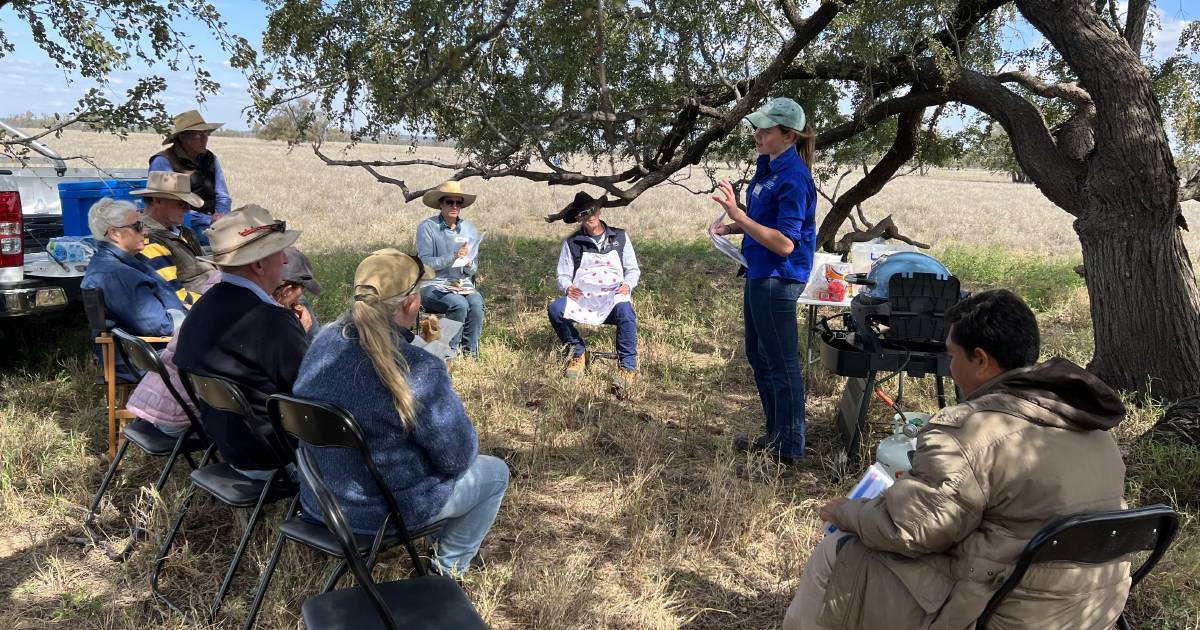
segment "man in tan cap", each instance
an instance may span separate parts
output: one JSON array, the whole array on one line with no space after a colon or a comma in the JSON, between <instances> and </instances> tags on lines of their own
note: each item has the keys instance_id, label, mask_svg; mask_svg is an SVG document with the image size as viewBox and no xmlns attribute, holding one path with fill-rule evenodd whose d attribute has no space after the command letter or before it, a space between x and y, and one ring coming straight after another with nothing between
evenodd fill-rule
<instances>
[{"instance_id":1,"label":"man in tan cap","mask_svg":"<svg viewBox=\"0 0 1200 630\"><path fill-rule=\"evenodd\" d=\"M190 190L200 197L203 203L190 213L190 224L200 236L202 244L208 245L204 231L217 218L230 211L231 201L221 165L214 154L207 147L208 138L213 131L221 127L224 123L207 123L196 110L190 110L175 116L173 130L162 143L170 146L150 158L149 171L168 171L190 175Z\"/></svg>"},{"instance_id":2,"label":"man in tan cap","mask_svg":"<svg viewBox=\"0 0 1200 630\"><path fill-rule=\"evenodd\" d=\"M424 220L418 225L415 238L418 255L423 263L434 270L435 278L421 292L422 305L426 311L445 315L449 319L463 323L462 329L449 342L450 350L457 352L461 343L464 356L475 358L478 354L478 344L484 318L484 298L475 285L473 279L477 271L476 260L467 260L472 247L478 244L480 237L475 225L460 216L462 209L472 204L476 197L463 191L459 181L448 181L424 194L422 200L425 205L439 210L438 214Z\"/></svg>"},{"instance_id":3,"label":"man in tan cap","mask_svg":"<svg viewBox=\"0 0 1200 630\"><path fill-rule=\"evenodd\" d=\"M214 264L198 259L203 254L199 238L193 230L183 224L183 216L192 208L201 206L204 202L190 190L190 178L184 174L162 171L151 171L145 188L132 191L132 195L144 197L145 209L142 220L146 233L142 255L175 292L185 306L190 306L198 299L209 278L217 271Z\"/></svg>"},{"instance_id":4,"label":"man in tan cap","mask_svg":"<svg viewBox=\"0 0 1200 630\"><path fill-rule=\"evenodd\" d=\"M284 250L296 241L301 232L286 229L286 222L274 220L265 208L249 204L216 221L209 232L213 255L201 258L219 266L223 277L195 303L180 330L175 362L179 370L202 375L223 377L238 383L251 406L265 417L265 398L274 393L290 393L308 344L305 330L294 313L271 298L271 292L281 285L287 256ZM200 417L205 430L218 447L225 461L250 478L268 478L274 461L270 452L247 430L240 418L205 406Z\"/></svg>"}]
</instances>

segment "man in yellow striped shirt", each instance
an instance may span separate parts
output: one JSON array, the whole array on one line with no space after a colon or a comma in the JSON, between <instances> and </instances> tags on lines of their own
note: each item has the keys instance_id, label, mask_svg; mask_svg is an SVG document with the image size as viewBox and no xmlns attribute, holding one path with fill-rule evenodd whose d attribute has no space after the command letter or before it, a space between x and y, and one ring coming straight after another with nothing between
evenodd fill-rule
<instances>
[{"instance_id":1,"label":"man in yellow striped shirt","mask_svg":"<svg viewBox=\"0 0 1200 630\"><path fill-rule=\"evenodd\" d=\"M146 243L141 255L171 287L185 306L190 307L198 298L209 277L216 271L216 266L196 258L203 254L198 236L188 227L183 225L183 217L190 208L202 205L202 199L191 192L189 175L163 171L151 171L146 188L133 191L132 195L144 197L146 205L142 221L146 229Z\"/></svg>"}]
</instances>

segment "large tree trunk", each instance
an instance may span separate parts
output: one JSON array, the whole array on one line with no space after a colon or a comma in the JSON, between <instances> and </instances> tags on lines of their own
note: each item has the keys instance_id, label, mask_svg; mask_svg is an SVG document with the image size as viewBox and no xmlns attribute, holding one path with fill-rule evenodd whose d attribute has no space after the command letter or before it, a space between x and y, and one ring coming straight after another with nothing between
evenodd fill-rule
<instances>
[{"instance_id":1,"label":"large tree trunk","mask_svg":"<svg viewBox=\"0 0 1200 630\"><path fill-rule=\"evenodd\" d=\"M1193 270L1180 235L1177 173L1148 71L1123 37L1107 25L1087 0L1017 0L1019 11L1055 45L1095 104L1095 146L1090 155L1071 157L1075 163L1086 165L1071 201L1055 201L1077 217L1075 228L1082 245L1094 329L1095 353L1090 368L1110 385L1123 390L1150 393L1158 398L1177 399L1200 391L1200 299Z\"/></svg>"},{"instance_id":2,"label":"large tree trunk","mask_svg":"<svg viewBox=\"0 0 1200 630\"><path fill-rule=\"evenodd\" d=\"M1081 242L1094 331L1095 352L1089 369L1107 383L1120 389L1149 393L1156 397L1174 400L1197 393L1196 375L1200 374L1200 314L1193 271L1178 230L1174 225L1138 224L1138 214L1128 210L1146 204L1135 186L1124 190L1125 202L1118 207L1088 207L1087 216L1076 221L1075 226Z\"/></svg>"}]
</instances>

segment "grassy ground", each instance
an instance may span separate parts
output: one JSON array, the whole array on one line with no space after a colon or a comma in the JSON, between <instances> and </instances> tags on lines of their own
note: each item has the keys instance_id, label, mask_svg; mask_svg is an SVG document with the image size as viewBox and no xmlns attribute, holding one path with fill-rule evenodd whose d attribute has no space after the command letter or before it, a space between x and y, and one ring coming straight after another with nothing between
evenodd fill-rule
<instances>
[{"instance_id":1,"label":"grassy ground","mask_svg":"<svg viewBox=\"0 0 1200 630\"><path fill-rule=\"evenodd\" d=\"M481 361L456 371L455 384L479 430L482 451L512 451L513 482L487 546L493 563L467 580L468 594L495 628L777 628L817 534L816 507L848 488L830 482L828 463L836 446L830 422L840 383L817 368L809 392L809 437L816 454L796 478L755 483L736 478L731 439L758 428L760 411L741 346L740 286L728 263L702 242L638 240L644 276L636 295L642 379L626 400L614 399L607 386L615 365L600 361L581 382L566 382L543 308L555 292L550 274L557 254L556 240L497 236L482 250L482 287L489 300ZM178 473L162 497L148 497L137 489L155 476L159 462L132 455L102 515L108 529L119 537L131 510L148 515L153 533L128 562L114 565L97 551L78 544L80 515L103 472L104 422L81 320L69 320L51 330L9 331L0 386L0 628L134 628L183 626L150 598L148 580L158 536L183 487ZM1023 294L1039 313L1047 353L1085 362L1091 351L1086 294L1070 270L1077 260L968 247L936 252L974 289L1005 285ZM1141 628L1195 628L1200 611L1200 536L1193 507L1177 545L1135 595L1129 609ZM201 499L169 565L165 588L193 606L203 607L212 594L243 521ZM1135 441L1162 411L1139 405L1117 435L1129 448L1130 503L1179 500L1200 485L1200 459L1192 448ZM259 628L295 628L300 602L317 591L330 562L289 545L262 613ZM313 257L326 292L315 303L322 321L330 321L346 306L351 273L368 246L351 251L329 246ZM274 533L267 526L258 533L218 625L239 624ZM932 407L932 385L908 381L905 394L916 409ZM403 575L405 559L385 555L378 577ZM598 329L588 336L597 347L611 346L612 330ZM875 432L883 431L884 411L874 410Z\"/></svg>"}]
</instances>

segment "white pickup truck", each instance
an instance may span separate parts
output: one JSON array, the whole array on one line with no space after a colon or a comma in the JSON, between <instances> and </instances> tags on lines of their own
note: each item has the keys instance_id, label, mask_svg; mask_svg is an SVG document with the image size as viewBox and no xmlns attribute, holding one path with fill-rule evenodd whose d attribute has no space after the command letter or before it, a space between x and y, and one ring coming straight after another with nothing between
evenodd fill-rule
<instances>
[{"instance_id":1,"label":"white pickup truck","mask_svg":"<svg viewBox=\"0 0 1200 630\"><path fill-rule=\"evenodd\" d=\"M102 179L134 179L147 177L147 169L68 168L58 154L42 143L32 142L29 148L41 155L17 160L0 155L0 318L28 317L66 309L80 303L80 284L87 262L60 262L45 251L50 238L63 235L62 208L57 184L74 181ZM0 126L9 136L27 137L19 130L0 121Z\"/></svg>"}]
</instances>

